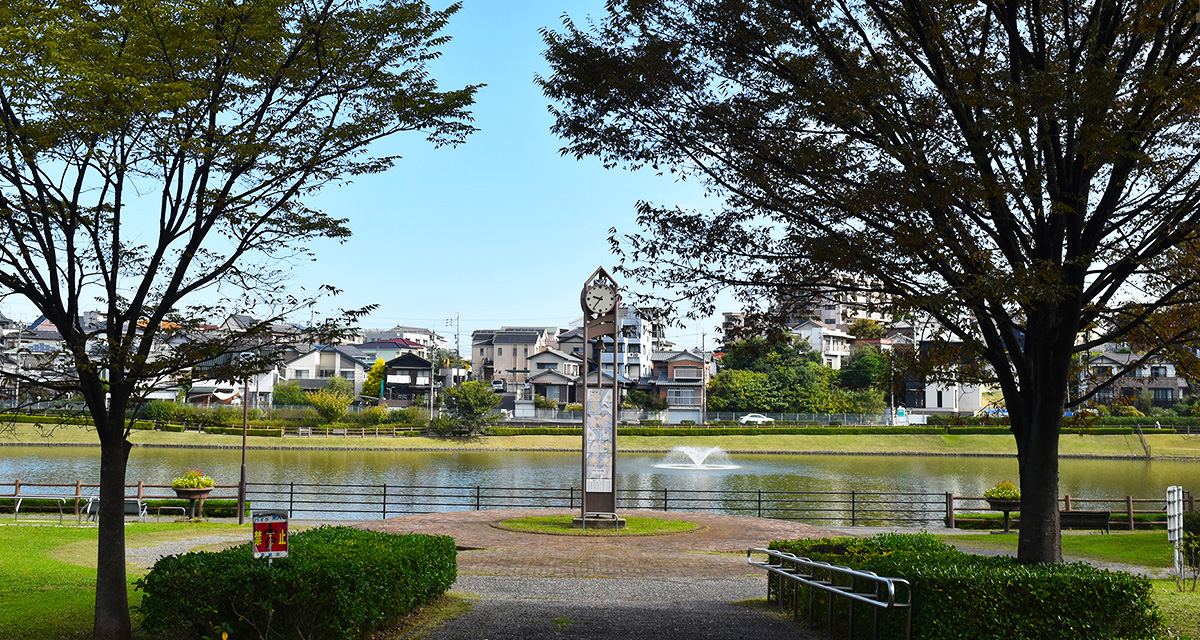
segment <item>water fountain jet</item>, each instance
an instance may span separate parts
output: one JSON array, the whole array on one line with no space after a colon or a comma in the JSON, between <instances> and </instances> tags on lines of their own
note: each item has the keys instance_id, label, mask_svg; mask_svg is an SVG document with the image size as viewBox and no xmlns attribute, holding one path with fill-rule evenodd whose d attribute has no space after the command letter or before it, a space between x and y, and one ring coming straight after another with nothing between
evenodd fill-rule
<instances>
[{"instance_id":1,"label":"water fountain jet","mask_svg":"<svg viewBox=\"0 0 1200 640\"><path fill-rule=\"evenodd\" d=\"M653 465L657 468L683 470L727 470L741 468L737 465L733 464L726 453L719 447L675 446L662 463Z\"/></svg>"}]
</instances>

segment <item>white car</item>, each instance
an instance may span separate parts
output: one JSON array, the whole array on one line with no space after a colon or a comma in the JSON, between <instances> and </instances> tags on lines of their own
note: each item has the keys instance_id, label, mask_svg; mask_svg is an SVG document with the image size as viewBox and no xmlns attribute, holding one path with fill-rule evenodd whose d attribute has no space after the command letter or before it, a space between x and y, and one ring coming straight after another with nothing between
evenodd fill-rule
<instances>
[{"instance_id":1,"label":"white car","mask_svg":"<svg viewBox=\"0 0 1200 640\"><path fill-rule=\"evenodd\" d=\"M752 413L741 417L738 420L740 424L762 424L773 423L775 419L756 413Z\"/></svg>"}]
</instances>

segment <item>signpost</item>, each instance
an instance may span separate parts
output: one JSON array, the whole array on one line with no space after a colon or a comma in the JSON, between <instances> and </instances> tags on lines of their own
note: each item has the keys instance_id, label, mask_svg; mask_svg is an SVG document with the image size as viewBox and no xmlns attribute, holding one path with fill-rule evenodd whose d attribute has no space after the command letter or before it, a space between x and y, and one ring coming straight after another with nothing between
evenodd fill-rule
<instances>
[{"instance_id":1,"label":"signpost","mask_svg":"<svg viewBox=\"0 0 1200 640\"><path fill-rule=\"evenodd\" d=\"M271 559L288 557L288 526L287 513L283 511L256 511L253 515L253 557Z\"/></svg>"},{"instance_id":2,"label":"signpost","mask_svg":"<svg viewBox=\"0 0 1200 640\"><path fill-rule=\"evenodd\" d=\"M585 528L589 525L621 528L623 521L616 515L616 437L617 409L619 405L619 364L617 360L619 289L614 279L601 266L588 278L581 291L580 300L584 315L583 334L584 341L583 394L583 445L582 476L583 490L580 517L575 519L575 526ZM611 389L605 387L603 359L605 339L611 336L613 348L612 379ZM596 364L596 384L590 384L591 338L597 339L599 355Z\"/></svg>"}]
</instances>

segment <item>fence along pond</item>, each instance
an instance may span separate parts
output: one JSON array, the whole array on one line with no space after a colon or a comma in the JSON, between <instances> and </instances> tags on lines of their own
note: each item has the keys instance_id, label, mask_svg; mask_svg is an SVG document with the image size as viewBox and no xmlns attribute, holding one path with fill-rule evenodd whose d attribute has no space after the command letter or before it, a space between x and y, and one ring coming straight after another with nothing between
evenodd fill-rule
<instances>
[{"instance_id":1,"label":"fence along pond","mask_svg":"<svg viewBox=\"0 0 1200 640\"><path fill-rule=\"evenodd\" d=\"M829 525L874 526L941 527L966 515L991 513L982 497L956 496L950 493L922 493L833 491L704 490L664 489L617 489L618 509L705 512L773 518ZM500 487L373 484L247 483L247 498L253 509L280 509L299 519L357 520L380 519L412 514L472 510L537 508L571 510L580 508L580 490L576 487ZM1083 499L1067 495L1060 500L1064 510L1097 508L1112 512L1113 527L1134 529L1136 515L1166 514L1165 499L1132 498L1116 499ZM15 495L62 496L76 515L88 496L97 495L98 484L24 483L18 481L0 483L0 511L11 513ZM141 483L127 485L127 496L151 503L176 499L171 486ZM217 485L207 499L237 499L237 485ZM21 513L57 509L56 505L39 505L30 500ZM1195 495L1187 495L1185 509L1195 511Z\"/></svg>"}]
</instances>

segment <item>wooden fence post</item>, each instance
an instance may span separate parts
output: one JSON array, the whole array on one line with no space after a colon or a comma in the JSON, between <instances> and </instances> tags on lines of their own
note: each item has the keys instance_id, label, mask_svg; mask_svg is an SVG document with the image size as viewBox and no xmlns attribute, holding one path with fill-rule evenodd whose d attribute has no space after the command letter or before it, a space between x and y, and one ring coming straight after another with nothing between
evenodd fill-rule
<instances>
[{"instance_id":1,"label":"wooden fence post","mask_svg":"<svg viewBox=\"0 0 1200 640\"><path fill-rule=\"evenodd\" d=\"M1065 494L1064 501L1065 504L1064 509L1066 511L1071 511L1072 509L1071 498L1070 494Z\"/></svg>"},{"instance_id":2,"label":"wooden fence post","mask_svg":"<svg viewBox=\"0 0 1200 640\"><path fill-rule=\"evenodd\" d=\"M946 512L946 519L948 528L953 529L955 528L955 500L954 495L950 492L946 492L945 496Z\"/></svg>"},{"instance_id":3,"label":"wooden fence post","mask_svg":"<svg viewBox=\"0 0 1200 640\"><path fill-rule=\"evenodd\" d=\"M1128 529L1132 531L1135 529L1134 519L1134 515L1133 500L1132 496L1126 496L1126 505L1128 517Z\"/></svg>"}]
</instances>

